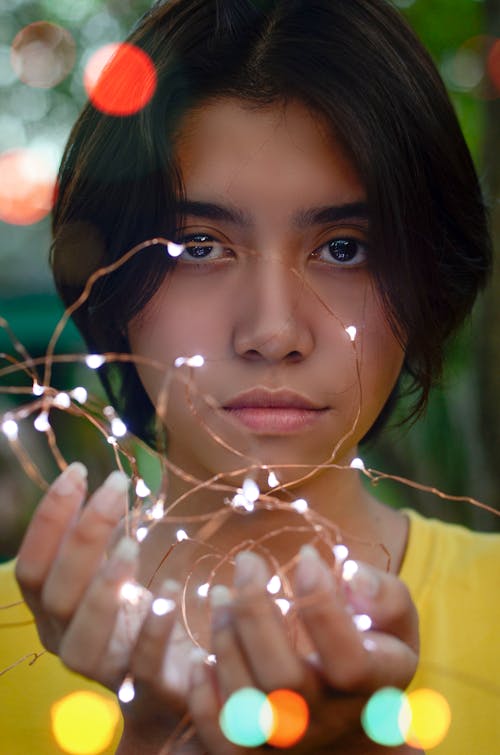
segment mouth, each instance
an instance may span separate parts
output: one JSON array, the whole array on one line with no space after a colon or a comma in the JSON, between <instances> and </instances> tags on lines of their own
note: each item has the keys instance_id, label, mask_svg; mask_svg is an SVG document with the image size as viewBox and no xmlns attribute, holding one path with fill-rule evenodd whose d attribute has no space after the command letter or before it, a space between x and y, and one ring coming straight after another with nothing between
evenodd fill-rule
<instances>
[{"instance_id":1,"label":"mouth","mask_svg":"<svg viewBox=\"0 0 500 755\"><path fill-rule=\"evenodd\" d=\"M255 389L248 392L240 394L226 403L222 408L224 412L246 428L258 433L279 435L301 431L311 427L328 413L329 407L318 405L300 394L287 390L272 391L261 389Z\"/></svg>"}]
</instances>

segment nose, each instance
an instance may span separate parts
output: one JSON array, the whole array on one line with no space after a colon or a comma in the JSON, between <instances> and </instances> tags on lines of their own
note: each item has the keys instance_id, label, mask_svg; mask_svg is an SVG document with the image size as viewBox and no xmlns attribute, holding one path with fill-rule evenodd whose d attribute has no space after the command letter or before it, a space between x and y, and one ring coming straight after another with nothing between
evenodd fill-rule
<instances>
[{"instance_id":1,"label":"nose","mask_svg":"<svg viewBox=\"0 0 500 755\"><path fill-rule=\"evenodd\" d=\"M291 363L301 361L309 355L314 347L314 336L306 311L307 293L300 275L289 268L279 259L260 261L245 282L245 288L235 305L234 350L240 356L248 360L256 361L263 360L269 363L276 363L284 361Z\"/></svg>"}]
</instances>

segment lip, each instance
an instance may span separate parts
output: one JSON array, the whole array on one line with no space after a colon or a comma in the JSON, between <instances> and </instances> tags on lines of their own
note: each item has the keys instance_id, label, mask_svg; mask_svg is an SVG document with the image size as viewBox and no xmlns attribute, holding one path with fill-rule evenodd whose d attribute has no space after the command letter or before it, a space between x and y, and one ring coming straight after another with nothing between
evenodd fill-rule
<instances>
[{"instance_id":1,"label":"lip","mask_svg":"<svg viewBox=\"0 0 500 755\"><path fill-rule=\"evenodd\" d=\"M306 429L317 422L328 411L330 407L319 406L303 395L287 389L272 391L265 389L258 388L240 394L225 403L222 408L227 414L251 430L265 434L283 434L295 432Z\"/></svg>"}]
</instances>

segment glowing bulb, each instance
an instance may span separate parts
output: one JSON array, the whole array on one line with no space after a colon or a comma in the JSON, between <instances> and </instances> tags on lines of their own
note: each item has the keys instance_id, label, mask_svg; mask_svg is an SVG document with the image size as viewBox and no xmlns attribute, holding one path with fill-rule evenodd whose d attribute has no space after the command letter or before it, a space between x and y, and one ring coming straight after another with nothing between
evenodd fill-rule
<instances>
[{"instance_id":1,"label":"glowing bulb","mask_svg":"<svg viewBox=\"0 0 500 755\"><path fill-rule=\"evenodd\" d=\"M71 405L71 400L69 395L64 392L59 392L55 397L53 403L57 407L65 409L69 408Z\"/></svg>"},{"instance_id":2,"label":"glowing bulb","mask_svg":"<svg viewBox=\"0 0 500 755\"><path fill-rule=\"evenodd\" d=\"M144 498L150 495L151 491L145 483L143 479L139 478L136 484L135 489L136 495L142 498Z\"/></svg>"},{"instance_id":3,"label":"glowing bulb","mask_svg":"<svg viewBox=\"0 0 500 755\"><path fill-rule=\"evenodd\" d=\"M115 437L122 437L126 434L128 430L126 425L121 419L116 417L112 420L111 424L111 428L112 432Z\"/></svg>"},{"instance_id":4,"label":"glowing bulb","mask_svg":"<svg viewBox=\"0 0 500 755\"><path fill-rule=\"evenodd\" d=\"M231 506L236 509L242 508L246 511L250 513L254 511L255 507L253 502L248 500L243 493L237 493L233 498L231 502Z\"/></svg>"},{"instance_id":5,"label":"glowing bulb","mask_svg":"<svg viewBox=\"0 0 500 755\"><path fill-rule=\"evenodd\" d=\"M358 457L355 457L350 463L350 467L353 469L363 470L365 469L365 465L362 459Z\"/></svg>"},{"instance_id":6,"label":"glowing bulb","mask_svg":"<svg viewBox=\"0 0 500 755\"><path fill-rule=\"evenodd\" d=\"M189 538L188 534L182 529L181 529L176 532L176 537L178 542L181 542L185 540L188 540Z\"/></svg>"},{"instance_id":7,"label":"glowing bulb","mask_svg":"<svg viewBox=\"0 0 500 755\"><path fill-rule=\"evenodd\" d=\"M257 501L260 495L260 490L256 482L252 478L248 478L244 480L242 490L243 490L243 494L248 501L253 502Z\"/></svg>"},{"instance_id":8,"label":"glowing bulb","mask_svg":"<svg viewBox=\"0 0 500 755\"><path fill-rule=\"evenodd\" d=\"M209 654L206 659L206 662L210 665L215 665L217 661L216 656L215 654Z\"/></svg>"},{"instance_id":9,"label":"glowing bulb","mask_svg":"<svg viewBox=\"0 0 500 755\"><path fill-rule=\"evenodd\" d=\"M175 367L180 367L184 365L186 363L186 359L183 357L179 357L175 359L174 364Z\"/></svg>"},{"instance_id":10,"label":"glowing bulb","mask_svg":"<svg viewBox=\"0 0 500 755\"><path fill-rule=\"evenodd\" d=\"M136 583L130 582L125 582L120 589L120 597L125 601L133 605L137 605L144 593L144 588L140 585Z\"/></svg>"},{"instance_id":11,"label":"glowing bulb","mask_svg":"<svg viewBox=\"0 0 500 755\"><path fill-rule=\"evenodd\" d=\"M195 355L189 358L188 358L186 362L188 366L193 367L201 367L204 365L205 361L202 355Z\"/></svg>"},{"instance_id":12,"label":"glowing bulb","mask_svg":"<svg viewBox=\"0 0 500 755\"><path fill-rule=\"evenodd\" d=\"M118 691L118 697L122 703L126 703L130 702L134 699L135 695L135 690L133 682L131 677L127 676L122 683Z\"/></svg>"},{"instance_id":13,"label":"glowing bulb","mask_svg":"<svg viewBox=\"0 0 500 755\"><path fill-rule=\"evenodd\" d=\"M154 520L159 520L163 518L164 514L164 502L161 498L155 502L149 513L150 518Z\"/></svg>"},{"instance_id":14,"label":"glowing bulb","mask_svg":"<svg viewBox=\"0 0 500 755\"><path fill-rule=\"evenodd\" d=\"M152 606L152 611L155 615L159 616L163 616L167 614L172 612L175 608L175 601L165 598L158 598L153 601Z\"/></svg>"},{"instance_id":15,"label":"glowing bulb","mask_svg":"<svg viewBox=\"0 0 500 755\"><path fill-rule=\"evenodd\" d=\"M143 540L147 537L148 533L148 528L144 526L138 528L136 534L136 538L138 542L143 542Z\"/></svg>"},{"instance_id":16,"label":"glowing bulb","mask_svg":"<svg viewBox=\"0 0 500 755\"><path fill-rule=\"evenodd\" d=\"M358 630L362 632L369 630L372 626L372 619L366 614L357 614L352 616L353 622Z\"/></svg>"},{"instance_id":17,"label":"glowing bulb","mask_svg":"<svg viewBox=\"0 0 500 755\"><path fill-rule=\"evenodd\" d=\"M337 562L343 563L347 558L349 554L348 548L343 544L336 544L332 549L333 553Z\"/></svg>"},{"instance_id":18,"label":"glowing bulb","mask_svg":"<svg viewBox=\"0 0 500 755\"><path fill-rule=\"evenodd\" d=\"M36 379L33 384L32 391L33 395L37 396L41 396L45 392L45 388L38 383Z\"/></svg>"},{"instance_id":19,"label":"glowing bulb","mask_svg":"<svg viewBox=\"0 0 500 755\"><path fill-rule=\"evenodd\" d=\"M88 367L93 370L97 369L103 365L106 359L102 356L97 354L92 354L85 357L85 362Z\"/></svg>"},{"instance_id":20,"label":"glowing bulb","mask_svg":"<svg viewBox=\"0 0 500 755\"><path fill-rule=\"evenodd\" d=\"M286 615L289 611L291 606L289 601L285 599L281 598L276 598L275 602L278 607L283 615Z\"/></svg>"},{"instance_id":21,"label":"glowing bulb","mask_svg":"<svg viewBox=\"0 0 500 755\"><path fill-rule=\"evenodd\" d=\"M274 575L267 584L267 591L271 594L277 594L280 590L282 585L280 577L278 575Z\"/></svg>"},{"instance_id":22,"label":"glowing bulb","mask_svg":"<svg viewBox=\"0 0 500 755\"><path fill-rule=\"evenodd\" d=\"M170 256L175 258L180 256L183 252L185 248L183 244L178 244L169 241L167 244L167 251Z\"/></svg>"},{"instance_id":23,"label":"glowing bulb","mask_svg":"<svg viewBox=\"0 0 500 755\"><path fill-rule=\"evenodd\" d=\"M308 504L306 500L304 499L297 499L290 504L291 508L295 510L297 512L301 514L305 513L308 509Z\"/></svg>"},{"instance_id":24,"label":"glowing bulb","mask_svg":"<svg viewBox=\"0 0 500 755\"><path fill-rule=\"evenodd\" d=\"M352 342L354 342L357 333L357 329L356 327L352 325L345 328L346 332L349 336Z\"/></svg>"},{"instance_id":25,"label":"glowing bulb","mask_svg":"<svg viewBox=\"0 0 500 755\"><path fill-rule=\"evenodd\" d=\"M18 435L18 425L13 419L7 419L2 423L1 428L3 432L8 439L12 441L17 439Z\"/></svg>"},{"instance_id":26,"label":"glowing bulb","mask_svg":"<svg viewBox=\"0 0 500 755\"><path fill-rule=\"evenodd\" d=\"M37 417L34 422L34 426L37 431L42 432L47 432L51 427L48 417L48 413L46 411L42 411Z\"/></svg>"},{"instance_id":27,"label":"glowing bulb","mask_svg":"<svg viewBox=\"0 0 500 755\"><path fill-rule=\"evenodd\" d=\"M197 588L197 593L200 597L205 598L208 596L209 588L210 587L209 583L205 583L201 585Z\"/></svg>"},{"instance_id":28,"label":"glowing bulb","mask_svg":"<svg viewBox=\"0 0 500 755\"><path fill-rule=\"evenodd\" d=\"M103 407L103 414L109 419L110 419L116 416L114 408L110 405Z\"/></svg>"},{"instance_id":29,"label":"glowing bulb","mask_svg":"<svg viewBox=\"0 0 500 755\"><path fill-rule=\"evenodd\" d=\"M354 560L348 560L343 563L342 572L342 576L344 580L348 582L351 581L354 576L359 570L359 566Z\"/></svg>"},{"instance_id":30,"label":"glowing bulb","mask_svg":"<svg viewBox=\"0 0 500 755\"><path fill-rule=\"evenodd\" d=\"M279 485L279 481L274 471L270 471L268 477L268 484L271 488L276 487Z\"/></svg>"},{"instance_id":31,"label":"glowing bulb","mask_svg":"<svg viewBox=\"0 0 500 755\"><path fill-rule=\"evenodd\" d=\"M110 445L115 446L117 445L117 440L114 436L110 435L111 436L108 436L106 440Z\"/></svg>"},{"instance_id":32,"label":"glowing bulb","mask_svg":"<svg viewBox=\"0 0 500 755\"><path fill-rule=\"evenodd\" d=\"M82 386L78 386L70 392L70 396L71 396L77 401L81 404L83 404L87 401L88 393L86 389Z\"/></svg>"}]
</instances>

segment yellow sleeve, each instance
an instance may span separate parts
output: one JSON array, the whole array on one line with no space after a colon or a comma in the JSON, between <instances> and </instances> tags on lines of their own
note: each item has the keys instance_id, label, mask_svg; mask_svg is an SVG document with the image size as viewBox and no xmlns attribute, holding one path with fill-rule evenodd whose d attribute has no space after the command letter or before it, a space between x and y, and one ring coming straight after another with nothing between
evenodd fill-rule
<instances>
[{"instance_id":1,"label":"yellow sleeve","mask_svg":"<svg viewBox=\"0 0 500 755\"><path fill-rule=\"evenodd\" d=\"M451 708L451 724L447 735L441 744L429 751L436 755L492 755L500 750L500 645L498 641L500 622L500 535L474 533L462 527L423 518L413 512L407 511L410 521L410 537L400 576L408 586L419 613L420 623L421 651L419 669L409 689L430 688L443 694Z\"/></svg>"},{"instance_id":2,"label":"yellow sleeve","mask_svg":"<svg viewBox=\"0 0 500 755\"><path fill-rule=\"evenodd\" d=\"M56 656L44 651L39 640L32 615L22 601L14 575L14 562L0 565L0 749L7 755L59 755L63 753L86 755L110 755L115 752L121 733L121 715L115 699L111 692L66 669Z\"/></svg>"}]
</instances>

